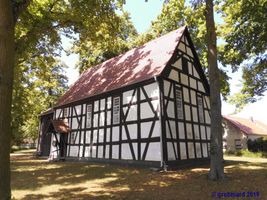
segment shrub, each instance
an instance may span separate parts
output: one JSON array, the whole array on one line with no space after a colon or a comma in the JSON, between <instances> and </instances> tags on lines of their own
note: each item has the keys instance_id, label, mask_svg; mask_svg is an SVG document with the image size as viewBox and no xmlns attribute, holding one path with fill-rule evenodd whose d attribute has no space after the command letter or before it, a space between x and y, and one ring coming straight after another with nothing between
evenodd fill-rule
<instances>
[{"instance_id":1,"label":"shrub","mask_svg":"<svg viewBox=\"0 0 267 200\"><path fill-rule=\"evenodd\" d=\"M242 156L247 157L251 157L258 158L263 157L263 156L262 152L252 152L248 150L242 150Z\"/></svg>"},{"instance_id":2,"label":"shrub","mask_svg":"<svg viewBox=\"0 0 267 200\"><path fill-rule=\"evenodd\" d=\"M237 156L241 157L241 156L245 157L260 158L267 158L267 152L263 152L259 151L260 152L254 152L247 150L239 150L237 151L227 151L226 150L225 155L233 156Z\"/></svg>"},{"instance_id":3,"label":"shrub","mask_svg":"<svg viewBox=\"0 0 267 200\"><path fill-rule=\"evenodd\" d=\"M227 150L223 153L226 155L235 155L235 151Z\"/></svg>"},{"instance_id":4,"label":"shrub","mask_svg":"<svg viewBox=\"0 0 267 200\"><path fill-rule=\"evenodd\" d=\"M236 156L243 156L243 150L237 150L235 153Z\"/></svg>"},{"instance_id":5,"label":"shrub","mask_svg":"<svg viewBox=\"0 0 267 200\"><path fill-rule=\"evenodd\" d=\"M254 152L263 152L267 153L267 140L266 140L263 138L258 138L260 139L252 140L249 139L247 145L248 143L248 150Z\"/></svg>"}]
</instances>

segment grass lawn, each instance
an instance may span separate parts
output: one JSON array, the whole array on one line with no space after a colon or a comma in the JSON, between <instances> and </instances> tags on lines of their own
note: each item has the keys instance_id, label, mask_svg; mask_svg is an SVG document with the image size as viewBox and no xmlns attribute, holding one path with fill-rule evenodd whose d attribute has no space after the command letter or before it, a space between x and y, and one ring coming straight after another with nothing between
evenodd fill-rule
<instances>
[{"instance_id":1,"label":"grass lawn","mask_svg":"<svg viewBox=\"0 0 267 200\"><path fill-rule=\"evenodd\" d=\"M260 196L256 199L267 199L267 159L257 158L231 157L225 157L225 171L228 178L226 181L216 182L207 180L208 166L164 172L154 172L148 169L125 167L114 165L85 163L63 162L49 163L45 160L37 159L32 156L32 151L22 151L11 154L12 186L12 195L14 199L28 199L32 200L49 199L55 199L59 200L64 199L125 199L133 200L176 199L187 200L198 199L217 199L212 196L212 192L259 192ZM242 199L240 198L228 198L221 199ZM243 198L246 199L253 199L255 198Z\"/></svg>"}]
</instances>

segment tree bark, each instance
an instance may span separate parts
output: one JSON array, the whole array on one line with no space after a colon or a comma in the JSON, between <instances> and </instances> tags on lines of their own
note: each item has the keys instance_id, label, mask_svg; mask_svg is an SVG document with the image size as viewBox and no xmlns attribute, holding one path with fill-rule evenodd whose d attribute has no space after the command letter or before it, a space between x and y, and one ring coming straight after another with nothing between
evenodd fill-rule
<instances>
[{"instance_id":1,"label":"tree bark","mask_svg":"<svg viewBox=\"0 0 267 200\"><path fill-rule=\"evenodd\" d=\"M11 111L12 91L14 62L14 22L12 6L12 1L8 0L0 0L0 200L6 200L11 198L10 173L10 150L11 122Z\"/></svg>"},{"instance_id":2,"label":"tree bark","mask_svg":"<svg viewBox=\"0 0 267 200\"><path fill-rule=\"evenodd\" d=\"M211 135L210 158L210 169L208 177L212 180L217 180L224 179L223 153L222 146L222 122L221 109L220 86L220 76L217 61L216 32L214 18L213 4L213 0L206 0L206 22L207 34L208 56L208 63L210 86L210 93L211 115Z\"/></svg>"}]
</instances>

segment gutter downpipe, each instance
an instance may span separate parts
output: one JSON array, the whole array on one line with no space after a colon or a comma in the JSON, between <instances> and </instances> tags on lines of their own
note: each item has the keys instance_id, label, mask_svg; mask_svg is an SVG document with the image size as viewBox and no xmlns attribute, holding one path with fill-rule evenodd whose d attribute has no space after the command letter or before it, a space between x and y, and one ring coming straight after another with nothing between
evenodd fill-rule
<instances>
[{"instance_id":1,"label":"gutter downpipe","mask_svg":"<svg viewBox=\"0 0 267 200\"><path fill-rule=\"evenodd\" d=\"M161 94L159 80L158 82L157 76L154 76L155 82L157 83L158 87L158 91L159 91L158 95L159 111L160 131L160 144L161 160L161 166L160 164L161 169L164 169L165 165L163 159L163 147L162 132L162 117L161 102Z\"/></svg>"}]
</instances>

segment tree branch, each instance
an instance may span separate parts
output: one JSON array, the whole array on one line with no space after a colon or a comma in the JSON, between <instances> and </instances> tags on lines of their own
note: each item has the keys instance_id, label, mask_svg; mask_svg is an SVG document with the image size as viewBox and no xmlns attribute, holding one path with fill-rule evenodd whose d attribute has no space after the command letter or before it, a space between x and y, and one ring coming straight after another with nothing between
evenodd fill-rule
<instances>
[{"instance_id":1,"label":"tree branch","mask_svg":"<svg viewBox=\"0 0 267 200\"><path fill-rule=\"evenodd\" d=\"M31 2L31 0L12 0L13 4L13 10L14 22L16 23L21 13L26 10L29 5Z\"/></svg>"}]
</instances>

